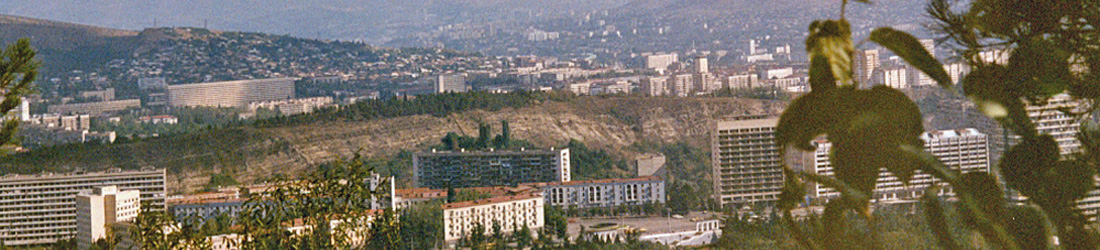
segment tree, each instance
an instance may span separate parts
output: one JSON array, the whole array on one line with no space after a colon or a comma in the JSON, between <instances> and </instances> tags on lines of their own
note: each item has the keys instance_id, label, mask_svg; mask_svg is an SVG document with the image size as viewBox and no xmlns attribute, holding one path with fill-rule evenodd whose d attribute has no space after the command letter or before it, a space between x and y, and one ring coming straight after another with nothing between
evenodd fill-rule
<instances>
[{"instance_id":1,"label":"tree","mask_svg":"<svg viewBox=\"0 0 1100 250\"><path fill-rule=\"evenodd\" d=\"M551 234L556 236L560 239L566 239L567 235L567 229L568 223L563 212L559 209L552 206L544 206L545 222L545 227Z\"/></svg>"},{"instance_id":2,"label":"tree","mask_svg":"<svg viewBox=\"0 0 1100 250\"><path fill-rule=\"evenodd\" d=\"M142 203L141 210L133 223L133 228L129 231L130 237L133 241L135 246L141 249L148 249L161 250L176 249L178 242L173 242L168 238L169 234L175 231L176 225L171 216L165 212L155 210L153 203Z\"/></svg>"},{"instance_id":3,"label":"tree","mask_svg":"<svg viewBox=\"0 0 1100 250\"><path fill-rule=\"evenodd\" d=\"M513 233L513 237L516 241L518 249L524 249L532 244L533 239L532 238L532 233L530 229L527 225L527 223L516 223L519 224L512 227L517 230Z\"/></svg>"},{"instance_id":4,"label":"tree","mask_svg":"<svg viewBox=\"0 0 1100 250\"><path fill-rule=\"evenodd\" d=\"M37 77L39 63L35 59L36 53L30 45L29 39L21 38L14 44L7 46L6 50L0 51L0 92L3 96L3 100L0 103L0 114L7 114L22 103L22 97L30 93L31 85ZM11 140L19 123L20 119L6 119L0 129L0 145L8 144Z\"/></svg>"},{"instance_id":5,"label":"tree","mask_svg":"<svg viewBox=\"0 0 1100 250\"><path fill-rule=\"evenodd\" d=\"M371 224L369 236L369 240L365 249L378 249L382 250L399 249L403 244L402 236L400 233L400 226L393 213L389 210L384 210L382 214L377 217Z\"/></svg>"},{"instance_id":6,"label":"tree","mask_svg":"<svg viewBox=\"0 0 1100 250\"><path fill-rule=\"evenodd\" d=\"M274 186L267 193L251 195L238 215L238 224L241 236L239 243L240 249L326 249L361 245L352 240L359 238L367 242L378 240L385 242L396 242L396 229L386 229L375 235L368 235L379 239L363 239L368 222L364 219L372 207L369 201L385 192L384 188L372 188L371 181L374 176L374 166L357 154L349 160L340 160L320 166L296 180L277 178ZM391 212L386 212L376 218L378 225L389 225L394 223ZM301 233L292 233L285 228L289 225L302 226ZM388 187L385 178L377 187ZM331 227L333 221L342 221L341 225ZM380 231L386 227L374 227Z\"/></svg>"},{"instance_id":7,"label":"tree","mask_svg":"<svg viewBox=\"0 0 1100 250\"><path fill-rule=\"evenodd\" d=\"M493 141L494 147L502 149L507 149L511 147L511 141L510 128L509 124L507 120L501 120L501 134L495 137Z\"/></svg>"},{"instance_id":8,"label":"tree","mask_svg":"<svg viewBox=\"0 0 1100 250\"><path fill-rule=\"evenodd\" d=\"M482 149L490 147L490 141L492 137L491 126L487 124L481 123L483 124L479 124L479 132L476 144L476 149Z\"/></svg>"},{"instance_id":9,"label":"tree","mask_svg":"<svg viewBox=\"0 0 1100 250\"><path fill-rule=\"evenodd\" d=\"M442 202L437 201L414 205L413 206L402 210L399 222L399 228L404 249L432 249L437 248L439 242L443 237L443 215L441 207Z\"/></svg>"}]
</instances>

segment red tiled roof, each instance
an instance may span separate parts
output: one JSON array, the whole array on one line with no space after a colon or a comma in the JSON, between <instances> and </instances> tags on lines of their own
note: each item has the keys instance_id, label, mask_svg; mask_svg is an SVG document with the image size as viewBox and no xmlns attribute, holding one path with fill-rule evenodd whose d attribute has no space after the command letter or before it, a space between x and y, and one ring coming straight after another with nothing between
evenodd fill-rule
<instances>
[{"instance_id":1,"label":"red tiled roof","mask_svg":"<svg viewBox=\"0 0 1100 250\"><path fill-rule=\"evenodd\" d=\"M510 196L502 196L472 201L461 202L445 204L443 205L443 209L451 209L490 204L506 202L534 198L541 198L541 194L533 193L529 193L525 194Z\"/></svg>"}]
</instances>

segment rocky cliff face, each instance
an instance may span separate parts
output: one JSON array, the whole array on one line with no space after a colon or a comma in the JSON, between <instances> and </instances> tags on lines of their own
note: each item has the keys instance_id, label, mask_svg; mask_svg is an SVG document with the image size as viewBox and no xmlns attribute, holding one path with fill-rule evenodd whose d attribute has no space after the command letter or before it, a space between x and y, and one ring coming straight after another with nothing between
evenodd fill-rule
<instances>
[{"instance_id":1,"label":"rocky cliff face","mask_svg":"<svg viewBox=\"0 0 1100 250\"><path fill-rule=\"evenodd\" d=\"M106 146L75 153L104 156L64 159L50 159L37 164L52 165L60 169L155 166L168 168L170 193L197 192L208 182L212 173L228 173L242 183L248 183L280 173L293 175L318 164L353 155L358 149L365 156L385 157L404 150L419 150L436 144L450 131L476 136L479 122L494 124L494 133L499 133L499 121L509 120L513 138L527 140L537 145L548 147L565 145L570 139L576 139L593 148L602 148L616 155L629 158L641 152L633 152L627 147L637 142L667 143L684 142L707 149L708 134L714 121L725 117L749 114L777 114L785 103L728 98L697 98L579 97L568 102L550 101L519 109L505 109L497 112L473 111L442 117L423 115L374 120L362 122L330 121L298 126L266 129L247 128L216 131L204 136L186 137L173 137L141 142Z\"/></svg>"}]
</instances>

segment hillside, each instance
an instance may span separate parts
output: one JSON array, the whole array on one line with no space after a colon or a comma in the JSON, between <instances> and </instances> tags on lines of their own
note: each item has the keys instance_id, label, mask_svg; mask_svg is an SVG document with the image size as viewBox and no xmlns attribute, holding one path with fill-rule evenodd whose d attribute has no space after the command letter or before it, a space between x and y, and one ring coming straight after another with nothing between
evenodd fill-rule
<instances>
[{"instance_id":1,"label":"hillside","mask_svg":"<svg viewBox=\"0 0 1100 250\"><path fill-rule=\"evenodd\" d=\"M0 166L14 172L33 167L62 171L81 169L95 170L113 167L134 168L149 166L169 168L169 189L173 192L192 192L201 189L215 173L228 174L245 184L277 174L295 173L310 166L349 156L360 149L365 156L380 157L390 156L407 149L422 149L437 143L448 132L457 131L475 135L479 122L494 123L504 120L510 121L513 137L549 147L565 145L570 139L576 139L594 148L603 148L615 155L629 158L638 153L630 149L632 144L648 142L669 143L683 142L705 149L710 123L720 117L762 112L777 113L784 104L764 101L724 98L695 98L579 97L567 102L547 101L517 109L509 108L494 112L480 110L458 113L443 117L420 115L355 122L345 121L326 121L286 127L222 129L123 144L103 145L79 145L53 149L48 156L43 152L22 153L0 160Z\"/></svg>"},{"instance_id":2,"label":"hillside","mask_svg":"<svg viewBox=\"0 0 1100 250\"><path fill-rule=\"evenodd\" d=\"M0 43L9 44L20 38L29 38L39 53L39 59L43 61L44 70L66 71L80 68L84 65L100 65L114 58L119 58L130 54L141 42L138 31L121 30L70 23L6 15L0 15Z\"/></svg>"}]
</instances>

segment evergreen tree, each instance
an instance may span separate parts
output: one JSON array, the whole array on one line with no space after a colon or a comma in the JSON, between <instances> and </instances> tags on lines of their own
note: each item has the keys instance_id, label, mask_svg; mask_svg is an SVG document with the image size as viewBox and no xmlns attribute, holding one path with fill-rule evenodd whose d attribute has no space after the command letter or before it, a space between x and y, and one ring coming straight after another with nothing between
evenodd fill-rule
<instances>
[{"instance_id":1,"label":"evergreen tree","mask_svg":"<svg viewBox=\"0 0 1100 250\"><path fill-rule=\"evenodd\" d=\"M0 103L0 114L7 114L18 106L22 101L22 97L29 93L32 83L36 78L39 64L35 59L36 53L30 45L29 39L23 38L18 40L15 44L9 45L6 50L0 51L0 76L0 92L3 96L3 100ZM0 145L8 144L11 140L19 123L20 119L5 119L0 128Z\"/></svg>"},{"instance_id":2,"label":"evergreen tree","mask_svg":"<svg viewBox=\"0 0 1100 250\"><path fill-rule=\"evenodd\" d=\"M490 146L491 130L491 126L487 124L479 124L479 132L475 148L480 149L488 148Z\"/></svg>"}]
</instances>

